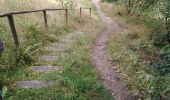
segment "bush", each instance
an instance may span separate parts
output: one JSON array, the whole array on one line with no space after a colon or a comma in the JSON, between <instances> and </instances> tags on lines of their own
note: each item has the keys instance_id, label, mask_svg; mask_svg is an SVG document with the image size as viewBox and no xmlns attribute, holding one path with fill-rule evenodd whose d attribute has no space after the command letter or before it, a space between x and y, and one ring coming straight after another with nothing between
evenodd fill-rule
<instances>
[{"instance_id":1,"label":"bush","mask_svg":"<svg viewBox=\"0 0 170 100\"><path fill-rule=\"evenodd\" d=\"M162 47L166 45L167 43L168 45L168 41L167 34L168 36L167 32L163 32L165 33L153 33L150 35L153 41L154 45L158 47Z\"/></svg>"}]
</instances>

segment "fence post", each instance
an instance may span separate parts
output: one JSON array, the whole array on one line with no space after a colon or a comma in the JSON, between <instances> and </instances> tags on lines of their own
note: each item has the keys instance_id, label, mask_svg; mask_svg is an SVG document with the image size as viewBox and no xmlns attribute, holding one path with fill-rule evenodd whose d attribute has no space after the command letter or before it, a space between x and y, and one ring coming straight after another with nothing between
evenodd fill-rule
<instances>
[{"instance_id":1,"label":"fence post","mask_svg":"<svg viewBox=\"0 0 170 100\"><path fill-rule=\"evenodd\" d=\"M68 9L65 10L66 16L66 26L68 23Z\"/></svg>"},{"instance_id":2,"label":"fence post","mask_svg":"<svg viewBox=\"0 0 170 100\"><path fill-rule=\"evenodd\" d=\"M92 9L90 7L90 18L91 16Z\"/></svg>"},{"instance_id":3,"label":"fence post","mask_svg":"<svg viewBox=\"0 0 170 100\"><path fill-rule=\"evenodd\" d=\"M44 18L45 26L48 27L47 19L47 15L46 10L43 10L43 14Z\"/></svg>"},{"instance_id":4,"label":"fence post","mask_svg":"<svg viewBox=\"0 0 170 100\"><path fill-rule=\"evenodd\" d=\"M82 15L82 8L80 6L80 18Z\"/></svg>"},{"instance_id":5,"label":"fence post","mask_svg":"<svg viewBox=\"0 0 170 100\"><path fill-rule=\"evenodd\" d=\"M13 16L14 15L10 14L6 17L8 17L8 19L10 26L13 37L14 41L14 43L16 46L17 48L19 45L19 43L17 34L14 22Z\"/></svg>"}]
</instances>

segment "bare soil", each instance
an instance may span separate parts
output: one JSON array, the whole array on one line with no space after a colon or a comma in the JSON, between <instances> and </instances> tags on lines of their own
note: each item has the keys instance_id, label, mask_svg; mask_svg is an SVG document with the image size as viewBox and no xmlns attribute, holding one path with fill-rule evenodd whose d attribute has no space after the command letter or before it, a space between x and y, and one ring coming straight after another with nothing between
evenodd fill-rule
<instances>
[{"instance_id":1,"label":"bare soil","mask_svg":"<svg viewBox=\"0 0 170 100\"><path fill-rule=\"evenodd\" d=\"M111 91L114 99L119 100L136 100L137 98L132 94L123 86L121 81L122 77L120 73L116 73L118 72L115 67L116 67L112 62L109 56L107 55L106 44L108 40L108 37L109 33L118 32L124 32L127 30L119 26L119 25L116 21L111 18L107 16L103 13L99 4L99 1L101 0L92 0L97 9L97 11L103 22L107 24L106 25L105 27L98 38L97 37L96 42L92 51L92 59L102 78L104 84L107 89Z\"/></svg>"}]
</instances>

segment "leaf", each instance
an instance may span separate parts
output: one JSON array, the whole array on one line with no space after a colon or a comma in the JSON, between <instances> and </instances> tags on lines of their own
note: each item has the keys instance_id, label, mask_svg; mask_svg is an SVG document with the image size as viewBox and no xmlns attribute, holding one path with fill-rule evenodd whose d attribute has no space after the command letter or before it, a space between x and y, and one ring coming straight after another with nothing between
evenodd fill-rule
<instances>
[{"instance_id":1,"label":"leaf","mask_svg":"<svg viewBox=\"0 0 170 100\"><path fill-rule=\"evenodd\" d=\"M6 96L8 92L8 89L5 85L2 90L2 96L5 97Z\"/></svg>"},{"instance_id":2,"label":"leaf","mask_svg":"<svg viewBox=\"0 0 170 100\"><path fill-rule=\"evenodd\" d=\"M42 41L41 43L37 43L33 45L29 46L25 49L24 54L31 54L37 51L38 49L38 47L42 45Z\"/></svg>"}]
</instances>

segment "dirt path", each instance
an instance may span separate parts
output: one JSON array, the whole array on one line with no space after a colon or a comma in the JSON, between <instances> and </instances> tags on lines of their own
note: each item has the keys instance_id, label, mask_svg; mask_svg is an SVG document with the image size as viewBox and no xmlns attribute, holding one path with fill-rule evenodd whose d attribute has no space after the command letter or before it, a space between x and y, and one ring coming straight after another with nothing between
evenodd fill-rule
<instances>
[{"instance_id":1,"label":"dirt path","mask_svg":"<svg viewBox=\"0 0 170 100\"><path fill-rule=\"evenodd\" d=\"M92 53L92 57L93 61L96 66L96 67L100 73L101 76L103 80L105 87L111 91L113 96L116 100L136 100L134 96L133 96L125 89L120 81L121 77L121 76L118 72L117 74L115 69L114 71L114 67L115 67L112 63L108 55L107 54L106 48L106 44L108 40L108 36L110 32L114 31L115 32L121 32L126 31L126 30L120 27L118 23L109 17L108 17L103 13L99 4L99 1L101 0L92 0L97 9L97 11L102 20L106 23L106 27L103 30L100 36L97 38L96 43L93 49Z\"/></svg>"}]
</instances>

